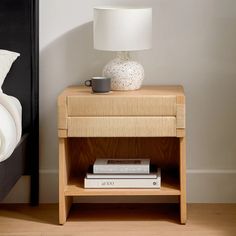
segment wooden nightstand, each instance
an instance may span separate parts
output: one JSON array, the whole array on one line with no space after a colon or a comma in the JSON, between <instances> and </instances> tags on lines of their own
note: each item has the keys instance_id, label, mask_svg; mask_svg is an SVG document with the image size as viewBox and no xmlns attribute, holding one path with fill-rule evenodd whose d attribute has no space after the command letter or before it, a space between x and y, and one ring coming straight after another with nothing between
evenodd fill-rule
<instances>
[{"instance_id":1,"label":"wooden nightstand","mask_svg":"<svg viewBox=\"0 0 236 236\"><path fill-rule=\"evenodd\" d=\"M136 91L121 92L113 91L108 94L92 94L89 88L81 87L70 87L64 90L60 95L58 99L58 125L59 147L59 223L64 225L72 203L73 196L127 196L172 195L179 196L180 210L180 223L186 224L186 164L185 123L185 98L182 86L148 86ZM96 158L148 158L162 169L162 176L161 189L83 189L83 179L88 168L93 163Z\"/></svg>"}]
</instances>

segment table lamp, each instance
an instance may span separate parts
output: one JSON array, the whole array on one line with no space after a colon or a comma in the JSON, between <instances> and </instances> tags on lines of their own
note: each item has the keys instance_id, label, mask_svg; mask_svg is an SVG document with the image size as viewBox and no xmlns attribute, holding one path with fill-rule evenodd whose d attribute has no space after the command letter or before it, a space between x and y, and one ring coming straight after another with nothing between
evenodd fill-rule
<instances>
[{"instance_id":1,"label":"table lamp","mask_svg":"<svg viewBox=\"0 0 236 236\"><path fill-rule=\"evenodd\" d=\"M129 52L147 49L151 49L152 39L152 8L130 8L96 7L94 10L94 24L93 28L94 38L94 48L98 50L113 51L117 51L117 57L109 62L103 69L103 76L111 78L111 90L135 90L141 87L144 76L144 70L141 64L131 59Z\"/></svg>"}]
</instances>

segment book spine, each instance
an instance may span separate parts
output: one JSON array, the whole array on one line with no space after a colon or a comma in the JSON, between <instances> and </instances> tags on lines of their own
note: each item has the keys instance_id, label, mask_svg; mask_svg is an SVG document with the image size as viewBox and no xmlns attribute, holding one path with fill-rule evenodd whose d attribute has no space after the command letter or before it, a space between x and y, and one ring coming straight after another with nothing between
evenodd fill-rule
<instances>
[{"instance_id":1,"label":"book spine","mask_svg":"<svg viewBox=\"0 0 236 236\"><path fill-rule=\"evenodd\" d=\"M94 165L93 168L93 173L98 174L136 174L149 174L149 165L142 165L138 166L132 165L115 165L111 166L105 165Z\"/></svg>"},{"instance_id":2,"label":"book spine","mask_svg":"<svg viewBox=\"0 0 236 236\"><path fill-rule=\"evenodd\" d=\"M84 181L84 187L87 188L110 188L108 189L117 188L151 188L156 189L160 188L161 182L160 177L153 179L89 179L85 178Z\"/></svg>"}]
</instances>

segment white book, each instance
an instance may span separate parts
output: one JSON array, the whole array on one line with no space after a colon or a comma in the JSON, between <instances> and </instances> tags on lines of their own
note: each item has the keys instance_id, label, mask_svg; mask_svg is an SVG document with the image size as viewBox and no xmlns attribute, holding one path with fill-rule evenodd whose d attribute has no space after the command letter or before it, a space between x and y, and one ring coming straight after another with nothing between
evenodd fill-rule
<instances>
[{"instance_id":1,"label":"white book","mask_svg":"<svg viewBox=\"0 0 236 236\"><path fill-rule=\"evenodd\" d=\"M92 173L92 166L90 166L87 175L86 173L86 178L89 179L153 179L157 178L157 167L154 165L150 165L150 173L148 174L96 174Z\"/></svg>"},{"instance_id":2,"label":"white book","mask_svg":"<svg viewBox=\"0 0 236 236\"><path fill-rule=\"evenodd\" d=\"M141 174L146 174L150 173L150 159L96 159L96 160L93 166L93 173L96 174L122 174L120 173L127 174L134 174L132 173Z\"/></svg>"},{"instance_id":3,"label":"white book","mask_svg":"<svg viewBox=\"0 0 236 236\"><path fill-rule=\"evenodd\" d=\"M161 180L160 169L158 169L157 178L149 179L145 178L145 179L109 179L105 178L103 179L93 179L85 178L84 181L84 188L90 188L95 189L93 188L105 189L110 188L108 189L131 188L148 188L157 189L161 187Z\"/></svg>"}]
</instances>

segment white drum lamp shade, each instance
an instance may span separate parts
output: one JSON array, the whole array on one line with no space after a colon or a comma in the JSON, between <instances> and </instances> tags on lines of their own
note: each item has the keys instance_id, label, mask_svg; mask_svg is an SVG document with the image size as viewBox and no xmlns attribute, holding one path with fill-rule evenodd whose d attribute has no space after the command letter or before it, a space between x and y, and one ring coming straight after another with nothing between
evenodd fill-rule
<instances>
[{"instance_id":1,"label":"white drum lamp shade","mask_svg":"<svg viewBox=\"0 0 236 236\"><path fill-rule=\"evenodd\" d=\"M94 48L99 50L118 51L131 51L142 50L151 48L152 40L152 8L139 8L135 9L131 8L94 8Z\"/></svg>"},{"instance_id":2,"label":"white drum lamp shade","mask_svg":"<svg viewBox=\"0 0 236 236\"><path fill-rule=\"evenodd\" d=\"M144 75L144 70L141 64L130 59L127 52L150 49L152 44L152 8L124 8L102 7L96 7L94 10L94 23L93 28L94 48L98 50L123 52L118 54L118 57L109 62L103 69L103 75L111 78L111 86L113 90L134 90L140 88Z\"/></svg>"}]
</instances>

